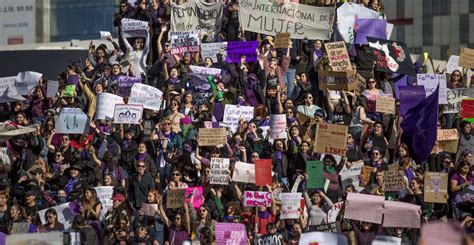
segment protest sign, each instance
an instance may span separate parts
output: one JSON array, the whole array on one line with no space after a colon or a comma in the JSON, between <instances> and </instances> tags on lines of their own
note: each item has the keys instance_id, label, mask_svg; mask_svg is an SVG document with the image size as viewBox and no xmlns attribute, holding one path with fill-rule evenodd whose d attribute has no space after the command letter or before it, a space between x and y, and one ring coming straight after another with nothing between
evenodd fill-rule
<instances>
[{"instance_id":1,"label":"protest sign","mask_svg":"<svg viewBox=\"0 0 474 245\"><path fill-rule=\"evenodd\" d=\"M401 245L402 239L402 238L391 236L376 235L371 245Z\"/></svg>"},{"instance_id":2,"label":"protest sign","mask_svg":"<svg viewBox=\"0 0 474 245\"><path fill-rule=\"evenodd\" d=\"M328 212L328 222L333 223L331 222L336 222L338 216L343 207L344 203L345 202L337 202L332 205L330 210Z\"/></svg>"},{"instance_id":3,"label":"protest sign","mask_svg":"<svg viewBox=\"0 0 474 245\"><path fill-rule=\"evenodd\" d=\"M103 92L97 95L97 103L95 116L95 120L105 119L110 120L112 119L114 115L115 105L118 104L123 104L123 98L119 96L112 94Z\"/></svg>"},{"instance_id":4,"label":"protest sign","mask_svg":"<svg viewBox=\"0 0 474 245\"><path fill-rule=\"evenodd\" d=\"M230 159L226 158L211 158L211 167L210 184L227 185L228 185L229 181L228 173L229 174Z\"/></svg>"},{"instance_id":5,"label":"protest sign","mask_svg":"<svg viewBox=\"0 0 474 245\"><path fill-rule=\"evenodd\" d=\"M322 161L307 161L306 166L306 173L308 174L307 185L308 188L323 188L324 186L324 180L323 176L324 170L324 165Z\"/></svg>"},{"instance_id":6,"label":"protest sign","mask_svg":"<svg viewBox=\"0 0 474 245\"><path fill-rule=\"evenodd\" d=\"M385 201L384 205L383 214L384 214L383 227L391 227L412 228L420 228L420 206L408 203L395 201Z\"/></svg>"},{"instance_id":7,"label":"protest sign","mask_svg":"<svg viewBox=\"0 0 474 245\"><path fill-rule=\"evenodd\" d=\"M341 42L324 43L328 55L330 67L331 67L332 71L343 72L350 70L352 70L352 66L349 57L344 41L339 41Z\"/></svg>"},{"instance_id":8,"label":"protest sign","mask_svg":"<svg viewBox=\"0 0 474 245\"><path fill-rule=\"evenodd\" d=\"M43 75L41 73L30 71L27 71L23 72L19 72L16 77L15 82L15 86L17 90L20 95L28 95L35 87L39 85L40 80Z\"/></svg>"},{"instance_id":9,"label":"protest sign","mask_svg":"<svg viewBox=\"0 0 474 245\"><path fill-rule=\"evenodd\" d=\"M28 222L12 222L12 228L11 233L14 234L28 233L30 227L30 223Z\"/></svg>"},{"instance_id":10,"label":"protest sign","mask_svg":"<svg viewBox=\"0 0 474 245\"><path fill-rule=\"evenodd\" d=\"M58 117L57 117L55 121L56 133L61 134L82 134L86 133L89 127L89 120L87 115L79 108L62 108L60 113Z\"/></svg>"},{"instance_id":11,"label":"protest sign","mask_svg":"<svg viewBox=\"0 0 474 245\"><path fill-rule=\"evenodd\" d=\"M384 72L394 72L398 73L412 76L416 76L416 74L408 49L407 45L403 42L392 40L388 40L375 38L371 37L367 37L368 44L372 49L372 51L376 50L380 51L375 53L374 52L376 64L375 69ZM383 62L385 59L385 63Z\"/></svg>"},{"instance_id":12,"label":"protest sign","mask_svg":"<svg viewBox=\"0 0 474 245\"><path fill-rule=\"evenodd\" d=\"M177 189L175 190L168 190L166 198L166 208L171 209L176 208L182 208L185 201L185 190L183 189Z\"/></svg>"},{"instance_id":13,"label":"protest sign","mask_svg":"<svg viewBox=\"0 0 474 245\"><path fill-rule=\"evenodd\" d=\"M256 50L258 46L258 41L232 41L227 43L227 53L226 62L231 63L240 63L242 58L240 57L245 56L246 60L244 61L249 62L253 62L257 61L257 55Z\"/></svg>"},{"instance_id":14,"label":"protest sign","mask_svg":"<svg viewBox=\"0 0 474 245\"><path fill-rule=\"evenodd\" d=\"M277 5L271 2L263 0L257 0L253 1L245 0L240 2L239 8L241 28L245 31L249 31L269 35L273 35L284 32L290 33L291 37L295 39L303 39L306 37L310 37L315 40L328 40L334 11L334 8L328 7L317 7L301 4L289 2L285 2Z\"/></svg>"},{"instance_id":15,"label":"protest sign","mask_svg":"<svg viewBox=\"0 0 474 245\"><path fill-rule=\"evenodd\" d=\"M384 196L378 196L365 194L353 193L348 193L346 201L346 206L344 216L346 219L350 219L369 222L378 224L382 223L383 210L383 206L385 198Z\"/></svg>"},{"instance_id":16,"label":"protest sign","mask_svg":"<svg viewBox=\"0 0 474 245\"><path fill-rule=\"evenodd\" d=\"M272 202L272 194L271 192L261 191L245 191L244 196L244 206L249 207L256 207L261 206L270 207Z\"/></svg>"},{"instance_id":17,"label":"protest sign","mask_svg":"<svg viewBox=\"0 0 474 245\"><path fill-rule=\"evenodd\" d=\"M189 203L191 198L192 195L193 197L193 206L196 210L197 209L204 203L203 194L203 188L202 186L199 186L195 187L191 187L185 188L186 200L187 203Z\"/></svg>"},{"instance_id":18,"label":"protest sign","mask_svg":"<svg viewBox=\"0 0 474 245\"><path fill-rule=\"evenodd\" d=\"M108 31L99 31L101 40L107 40L107 37L111 36L110 37L113 35Z\"/></svg>"},{"instance_id":19,"label":"protest sign","mask_svg":"<svg viewBox=\"0 0 474 245\"><path fill-rule=\"evenodd\" d=\"M224 4L221 2L207 2L203 0L190 0L179 4L172 3L171 28L171 32L200 31L202 35L206 34L213 38L215 33L221 29L222 17Z\"/></svg>"},{"instance_id":20,"label":"protest sign","mask_svg":"<svg viewBox=\"0 0 474 245\"><path fill-rule=\"evenodd\" d=\"M227 42L215 42L213 43L201 43L201 50L200 48L201 53L201 57L203 60L208 57L212 59L213 63L217 63L218 61L217 55L219 54L222 55L222 60L226 60L227 54Z\"/></svg>"},{"instance_id":21,"label":"protest sign","mask_svg":"<svg viewBox=\"0 0 474 245\"><path fill-rule=\"evenodd\" d=\"M356 18L355 21L354 31L355 37L354 44L367 44L366 36L384 39L390 39L387 36L387 21L384 19L374 19Z\"/></svg>"},{"instance_id":22,"label":"protest sign","mask_svg":"<svg viewBox=\"0 0 474 245\"><path fill-rule=\"evenodd\" d=\"M424 179L424 202L431 203L447 203L448 199L447 200L448 192L448 173L432 172L425 172Z\"/></svg>"},{"instance_id":23,"label":"protest sign","mask_svg":"<svg viewBox=\"0 0 474 245\"><path fill-rule=\"evenodd\" d=\"M359 186L359 175L362 171L363 163L357 163L353 162L351 168L347 168L346 164L344 164L344 166L339 173L339 174L341 178L341 183L344 190L348 185L352 185L357 189L355 190L359 191L363 188Z\"/></svg>"},{"instance_id":24,"label":"protest sign","mask_svg":"<svg viewBox=\"0 0 474 245\"><path fill-rule=\"evenodd\" d=\"M202 104L206 104L209 103L210 99L214 93L212 92L195 92L194 95L193 102L194 102L196 106L198 106Z\"/></svg>"},{"instance_id":25,"label":"protest sign","mask_svg":"<svg viewBox=\"0 0 474 245\"><path fill-rule=\"evenodd\" d=\"M356 19L384 19L379 14L379 13L371 9L359 4L347 2L341 5L337 10L337 28L340 34L346 43L350 43L350 44L354 43L355 38L354 33L354 27L356 27Z\"/></svg>"},{"instance_id":26,"label":"protest sign","mask_svg":"<svg viewBox=\"0 0 474 245\"><path fill-rule=\"evenodd\" d=\"M240 119L242 118L246 121L249 121L253 119L254 113L254 107L248 106L240 106L228 104L225 105L223 122L228 125L235 132L239 124Z\"/></svg>"},{"instance_id":27,"label":"protest sign","mask_svg":"<svg viewBox=\"0 0 474 245\"><path fill-rule=\"evenodd\" d=\"M15 86L15 81L16 77L14 76L10 76L12 77L6 77L0 78L0 103L5 103L9 102L25 100L25 98L20 94Z\"/></svg>"},{"instance_id":28,"label":"protest sign","mask_svg":"<svg viewBox=\"0 0 474 245\"><path fill-rule=\"evenodd\" d=\"M200 128L199 131L199 146L211 146L224 145L227 143L226 134L226 129L224 128Z\"/></svg>"},{"instance_id":29,"label":"protest sign","mask_svg":"<svg viewBox=\"0 0 474 245\"><path fill-rule=\"evenodd\" d=\"M255 183L255 165L253 164L246 163L237 161L235 164L232 179L234 182L251 183Z\"/></svg>"},{"instance_id":30,"label":"protest sign","mask_svg":"<svg viewBox=\"0 0 474 245\"><path fill-rule=\"evenodd\" d=\"M200 75L210 75L216 77L220 76L221 72L221 69L206 67L196 66L190 65L189 67L192 73Z\"/></svg>"},{"instance_id":31,"label":"protest sign","mask_svg":"<svg viewBox=\"0 0 474 245\"><path fill-rule=\"evenodd\" d=\"M462 67L459 66L459 59L460 57L456 55L451 55L447 63L446 67L446 71L449 75L450 74L456 70L461 71L462 71Z\"/></svg>"},{"instance_id":32,"label":"protest sign","mask_svg":"<svg viewBox=\"0 0 474 245\"><path fill-rule=\"evenodd\" d=\"M336 125L332 124L318 123L317 125L315 145L314 152L321 153L326 153L344 156L346 155L346 146L348 127L344 125Z\"/></svg>"},{"instance_id":33,"label":"protest sign","mask_svg":"<svg viewBox=\"0 0 474 245\"><path fill-rule=\"evenodd\" d=\"M437 136L437 138L439 145L444 151L452 153L456 153L457 152L458 144L459 137L457 129L438 129Z\"/></svg>"},{"instance_id":34,"label":"protest sign","mask_svg":"<svg viewBox=\"0 0 474 245\"><path fill-rule=\"evenodd\" d=\"M255 244L262 245L283 245L285 244L285 240L283 236L283 234L276 232L278 233L271 234L267 233L267 235L264 235L256 237L255 242Z\"/></svg>"},{"instance_id":35,"label":"protest sign","mask_svg":"<svg viewBox=\"0 0 474 245\"><path fill-rule=\"evenodd\" d=\"M158 208L158 204L153 204L143 203L142 206L142 210L143 208L144 215L149 216L155 216L157 214Z\"/></svg>"},{"instance_id":36,"label":"protest sign","mask_svg":"<svg viewBox=\"0 0 474 245\"><path fill-rule=\"evenodd\" d=\"M389 114L395 114L395 98L387 96L377 96L376 101L376 112L384 113Z\"/></svg>"},{"instance_id":37,"label":"protest sign","mask_svg":"<svg viewBox=\"0 0 474 245\"><path fill-rule=\"evenodd\" d=\"M65 88L62 96L65 97L73 97L75 96L76 86L77 85L66 85L66 87Z\"/></svg>"},{"instance_id":38,"label":"protest sign","mask_svg":"<svg viewBox=\"0 0 474 245\"><path fill-rule=\"evenodd\" d=\"M474 68L474 49L473 49L462 47L460 52L459 65L460 66L466 68Z\"/></svg>"},{"instance_id":39,"label":"protest sign","mask_svg":"<svg viewBox=\"0 0 474 245\"><path fill-rule=\"evenodd\" d=\"M114 123L117 124L139 124L139 122L142 117L143 109L143 105L121 104L117 104L115 105L114 118Z\"/></svg>"},{"instance_id":40,"label":"protest sign","mask_svg":"<svg viewBox=\"0 0 474 245\"><path fill-rule=\"evenodd\" d=\"M113 193L113 186L102 186L98 187L94 187L95 191L96 189L97 197L102 204L102 208L100 212L100 216L99 216L101 220L105 215L108 210L113 206L113 201L111 200Z\"/></svg>"},{"instance_id":41,"label":"protest sign","mask_svg":"<svg viewBox=\"0 0 474 245\"><path fill-rule=\"evenodd\" d=\"M400 191L405 188L404 187L404 181L403 176L398 169L393 171L383 171L384 177L383 175L384 187L384 191L389 192L396 192Z\"/></svg>"},{"instance_id":42,"label":"protest sign","mask_svg":"<svg viewBox=\"0 0 474 245\"><path fill-rule=\"evenodd\" d=\"M319 70L318 73L318 77L319 89L322 90L328 89L331 90L337 90L352 91L356 89L358 85L356 77L356 70L353 70L342 72ZM365 88L365 79L364 81L364 90Z\"/></svg>"},{"instance_id":43,"label":"protest sign","mask_svg":"<svg viewBox=\"0 0 474 245\"><path fill-rule=\"evenodd\" d=\"M447 92L447 104L444 108L443 114L447 114L454 113L458 113L460 112L461 104L462 99L466 92L466 89L460 88L462 89L452 89Z\"/></svg>"},{"instance_id":44,"label":"protest sign","mask_svg":"<svg viewBox=\"0 0 474 245\"><path fill-rule=\"evenodd\" d=\"M116 81L116 87L117 95L123 97L129 97L133 86L136 83L141 83L141 78L126 76L119 76Z\"/></svg>"},{"instance_id":45,"label":"protest sign","mask_svg":"<svg viewBox=\"0 0 474 245\"><path fill-rule=\"evenodd\" d=\"M57 81L48 80L47 85L47 89L46 96L47 98L51 98L55 96L58 92L59 88L59 82Z\"/></svg>"},{"instance_id":46,"label":"protest sign","mask_svg":"<svg viewBox=\"0 0 474 245\"><path fill-rule=\"evenodd\" d=\"M145 109L156 110L160 110L160 108L163 98L162 99L163 94L160 90L154 87L147 85L139 83L135 83L132 88L131 90L130 97L128 103L131 104L142 104Z\"/></svg>"},{"instance_id":47,"label":"protest sign","mask_svg":"<svg viewBox=\"0 0 474 245\"><path fill-rule=\"evenodd\" d=\"M281 204L281 210L280 219L298 219L300 214L299 210L301 197L302 193L282 193L280 194Z\"/></svg>"},{"instance_id":48,"label":"protest sign","mask_svg":"<svg viewBox=\"0 0 474 245\"><path fill-rule=\"evenodd\" d=\"M446 75L444 74L417 74L417 84L420 85L424 86L425 90L425 96L427 97L433 93L437 88L439 85L439 104L447 104L447 93L448 91L446 81Z\"/></svg>"},{"instance_id":49,"label":"protest sign","mask_svg":"<svg viewBox=\"0 0 474 245\"><path fill-rule=\"evenodd\" d=\"M37 232L33 234L9 234L2 242L1 235L4 233L0 233L0 244L17 245L24 245L28 244L41 245L63 245L65 242L64 234L67 234L61 230L61 232L57 231L53 231L49 232L40 233L42 232Z\"/></svg>"},{"instance_id":50,"label":"protest sign","mask_svg":"<svg viewBox=\"0 0 474 245\"><path fill-rule=\"evenodd\" d=\"M133 19L126 18L122 18L121 21L121 29L125 38L138 37L147 37L148 29L148 22L144 21L141 21Z\"/></svg>"},{"instance_id":51,"label":"protest sign","mask_svg":"<svg viewBox=\"0 0 474 245\"><path fill-rule=\"evenodd\" d=\"M360 186L365 186L369 184L370 182L370 178L371 174L373 171L374 167L372 167L364 165L362 168L360 176Z\"/></svg>"},{"instance_id":52,"label":"protest sign","mask_svg":"<svg viewBox=\"0 0 474 245\"><path fill-rule=\"evenodd\" d=\"M188 32L172 32L171 35L171 53L174 54L183 54L186 52L199 52L199 46L200 40L198 36L198 33Z\"/></svg>"},{"instance_id":53,"label":"protest sign","mask_svg":"<svg viewBox=\"0 0 474 245\"><path fill-rule=\"evenodd\" d=\"M474 118L474 99L462 99L461 104L461 118Z\"/></svg>"},{"instance_id":54,"label":"protest sign","mask_svg":"<svg viewBox=\"0 0 474 245\"><path fill-rule=\"evenodd\" d=\"M237 244L243 245L247 245L247 234L246 229L244 224L240 223L223 223L217 222L215 226L216 233L216 241L217 245L239 245Z\"/></svg>"},{"instance_id":55,"label":"protest sign","mask_svg":"<svg viewBox=\"0 0 474 245\"><path fill-rule=\"evenodd\" d=\"M68 202L63 204L44 209L41 210L37 212L40 219L43 225L47 223L47 220L45 220L45 214L48 209L55 209L57 213L58 222L63 224L65 229L66 230L70 228L74 217L77 213L73 210L73 206L78 205L72 202Z\"/></svg>"},{"instance_id":56,"label":"protest sign","mask_svg":"<svg viewBox=\"0 0 474 245\"><path fill-rule=\"evenodd\" d=\"M279 48L286 49L288 46L291 40L290 37L291 37L291 33L285 32L287 33L277 33L275 37L274 48Z\"/></svg>"},{"instance_id":57,"label":"protest sign","mask_svg":"<svg viewBox=\"0 0 474 245\"><path fill-rule=\"evenodd\" d=\"M287 134L286 129L287 131L287 126L286 115L284 114L274 114L270 116L270 130L271 128L270 134L271 132L270 137L273 139L285 139L287 138Z\"/></svg>"},{"instance_id":58,"label":"protest sign","mask_svg":"<svg viewBox=\"0 0 474 245\"><path fill-rule=\"evenodd\" d=\"M331 222L325 224L315 225L315 226L310 228L311 231L327 232L332 233L340 233L341 231L340 223L338 222Z\"/></svg>"},{"instance_id":59,"label":"protest sign","mask_svg":"<svg viewBox=\"0 0 474 245\"><path fill-rule=\"evenodd\" d=\"M254 160L255 168L255 182L257 186L261 186L270 185L272 184L272 160L270 159L256 159Z\"/></svg>"},{"instance_id":60,"label":"protest sign","mask_svg":"<svg viewBox=\"0 0 474 245\"><path fill-rule=\"evenodd\" d=\"M301 234L298 244L301 245L324 245L328 244L347 245L348 243L346 236L342 234L333 233L325 232L307 232Z\"/></svg>"}]
</instances>

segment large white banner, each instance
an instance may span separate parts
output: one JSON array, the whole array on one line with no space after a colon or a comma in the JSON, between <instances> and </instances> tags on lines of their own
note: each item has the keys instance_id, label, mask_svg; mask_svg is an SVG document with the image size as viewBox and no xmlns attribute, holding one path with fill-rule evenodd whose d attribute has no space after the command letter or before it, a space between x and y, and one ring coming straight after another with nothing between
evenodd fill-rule
<instances>
[{"instance_id":1,"label":"large white banner","mask_svg":"<svg viewBox=\"0 0 474 245\"><path fill-rule=\"evenodd\" d=\"M35 43L36 41L36 7L35 0L0 0L0 45L18 44Z\"/></svg>"},{"instance_id":2,"label":"large white banner","mask_svg":"<svg viewBox=\"0 0 474 245\"><path fill-rule=\"evenodd\" d=\"M203 0L190 0L190 1L177 5L174 2L172 8L173 13L171 21L171 32L185 32L200 31L201 34L209 34L214 35L216 31L220 30L224 4L220 2L207 3Z\"/></svg>"},{"instance_id":3,"label":"large white banner","mask_svg":"<svg viewBox=\"0 0 474 245\"><path fill-rule=\"evenodd\" d=\"M143 105L144 108L154 110L160 110L160 108L162 101L163 92L162 92L158 89L148 85L136 83L132 87L130 96L129 101L130 104L138 104Z\"/></svg>"},{"instance_id":4,"label":"large white banner","mask_svg":"<svg viewBox=\"0 0 474 245\"><path fill-rule=\"evenodd\" d=\"M302 39L307 38L313 40L317 39L328 40L332 23L334 11L334 7L317 7L290 2L286 2L282 4L271 2L267 0L244 0L240 2L240 22L243 30L270 35L274 35L278 33L291 33L291 38L298 39Z\"/></svg>"},{"instance_id":5,"label":"large white banner","mask_svg":"<svg viewBox=\"0 0 474 245\"><path fill-rule=\"evenodd\" d=\"M26 99L20 95L22 94L20 94L15 86L15 82L16 76L12 76L10 77L6 77L0 78L0 103L3 103L17 101L25 100Z\"/></svg>"}]
</instances>

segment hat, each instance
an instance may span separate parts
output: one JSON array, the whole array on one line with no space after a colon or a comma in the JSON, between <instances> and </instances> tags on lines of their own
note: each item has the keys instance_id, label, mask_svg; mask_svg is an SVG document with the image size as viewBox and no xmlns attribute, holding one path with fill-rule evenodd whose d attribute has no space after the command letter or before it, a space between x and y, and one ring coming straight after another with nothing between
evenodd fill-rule
<instances>
[{"instance_id":1,"label":"hat","mask_svg":"<svg viewBox=\"0 0 474 245\"><path fill-rule=\"evenodd\" d=\"M371 151L373 152L374 151L378 151L379 153L383 155L384 153L383 149L379 147L375 146L374 148L373 146Z\"/></svg>"},{"instance_id":2,"label":"hat","mask_svg":"<svg viewBox=\"0 0 474 245\"><path fill-rule=\"evenodd\" d=\"M77 170L80 172L82 171L82 167L78 164L75 164L71 166L71 168L70 166L68 170L76 169Z\"/></svg>"},{"instance_id":3,"label":"hat","mask_svg":"<svg viewBox=\"0 0 474 245\"><path fill-rule=\"evenodd\" d=\"M113 201L119 201L124 202L126 198L125 197L124 195L120 193L116 193L111 199Z\"/></svg>"},{"instance_id":4,"label":"hat","mask_svg":"<svg viewBox=\"0 0 474 245\"><path fill-rule=\"evenodd\" d=\"M324 118L324 114L322 110L317 110L314 115L320 117Z\"/></svg>"},{"instance_id":5,"label":"hat","mask_svg":"<svg viewBox=\"0 0 474 245\"><path fill-rule=\"evenodd\" d=\"M265 42L265 40L268 41L269 44L273 46L274 45L273 38L272 36L266 36L264 40Z\"/></svg>"}]
</instances>

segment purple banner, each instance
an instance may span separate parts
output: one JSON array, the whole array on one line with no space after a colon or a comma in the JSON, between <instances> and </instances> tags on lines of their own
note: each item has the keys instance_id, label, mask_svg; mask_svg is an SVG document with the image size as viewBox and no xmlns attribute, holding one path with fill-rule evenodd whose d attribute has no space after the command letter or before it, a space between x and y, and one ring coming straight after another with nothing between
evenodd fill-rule
<instances>
[{"instance_id":1,"label":"purple banner","mask_svg":"<svg viewBox=\"0 0 474 245\"><path fill-rule=\"evenodd\" d=\"M77 85L79 81L79 79L78 75L69 75L66 81L66 84L69 85Z\"/></svg>"},{"instance_id":2,"label":"purple banner","mask_svg":"<svg viewBox=\"0 0 474 245\"><path fill-rule=\"evenodd\" d=\"M355 37L354 43L357 44L366 44L368 43L366 37L368 36L383 39L387 39L386 29L387 27L387 21L383 19L356 19L355 21L355 25L354 29Z\"/></svg>"},{"instance_id":3,"label":"purple banner","mask_svg":"<svg viewBox=\"0 0 474 245\"><path fill-rule=\"evenodd\" d=\"M241 56L245 55L246 59L246 62L255 62L257 59L257 55L256 50L258 46L258 41L234 41L232 42L228 42L227 51L227 55L226 62L233 63L240 63Z\"/></svg>"},{"instance_id":4,"label":"purple banner","mask_svg":"<svg viewBox=\"0 0 474 245\"><path fill-rule=\"evenodd\" d=\"M247 244L247 235L245 226L241 223L216 223L216 241L217 245L236 244L240 244L242 245Z\"/></svg>"},{"instance_id":5,"label":"purple banner","mask_svg":"<svg viewBox=\"0 0 474 245\"><path fill-rule=\"evenodd\" d=\"M118 95L122 97L129 97L134 83L141 83L141 78L132 77L128 76L119 76L117 80L116 86L117 94Z\"/></svg>"},{"instance_id":6,"label":"purple banner","mask_svg":"<svg viewBox=\"0 0 474 245\"><path fill-rule=\"evenodd\" d=\"M414 107L422 101L426 97L425 94L425 90L424 86L401 86L403 87L399 87L400 95L400 114L401 116L405 116L406 112L410 109Z\"/></svg>"}]
</instances>

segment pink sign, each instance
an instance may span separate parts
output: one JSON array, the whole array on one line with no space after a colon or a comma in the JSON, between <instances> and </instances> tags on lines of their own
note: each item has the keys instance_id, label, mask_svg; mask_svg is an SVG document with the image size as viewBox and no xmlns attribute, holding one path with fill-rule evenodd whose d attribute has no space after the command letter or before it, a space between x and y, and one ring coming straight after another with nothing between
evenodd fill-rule
<instances>
[{"instance_id":1,"label":"pink sign","mask_svg":"<svg viewBox=\"0 0 474 245\"><path fill-rule=\"evenodd\" d=\"M247 243L247 235L245 226L241 223L216 223L216 241L217 245L237 244L246 245Z\"/></svg>"},{"instance_id":2,"label":"pink sign","mask_svg":"<svg viewBox=\"0 0 474 245\"><path fill-rule=\"evenodd\" d=\"M382 224L382 218L384 209L383 207L385 196L379 196L364 194L352 193L348 193L346 203L346 207L344 216L346 219L350 219L369 222L378 224Z\"/></svg>"},{"instance_id":3,"label":"pink sign","mask_svg":"<svg viewBox=\"0 0 474 245\"><path fill-rule=\"evenodd\" d=\"M420 228L420 206L408 203L392 201L385 201L383 227L392 227L415 228Z\"/></svg>"},{"instance_id":4,"label":"pink sign","mask_svg":"<svg viewBox=\"0 0 474 245\"><path fill-rule=\"evenodd\" d=\"M270 192L258 191L245 191L244 196L244 206L256 207L261 206L270 207L271 205L272 197Z\"/></svg>"},{"instance_id":5,"label":"pink sign","mask_svg":"<svg viewBox=\"0 0 474 245\"><path fill-rule=\"evenodd\" d=\"M191 195L194 191L193 206L195 209L200 208L204 202L203 197L203 191L202 186L197 186L199 187L193 187L185 188L186 202L189 203Z\"/></svg>"}]
</instances>

